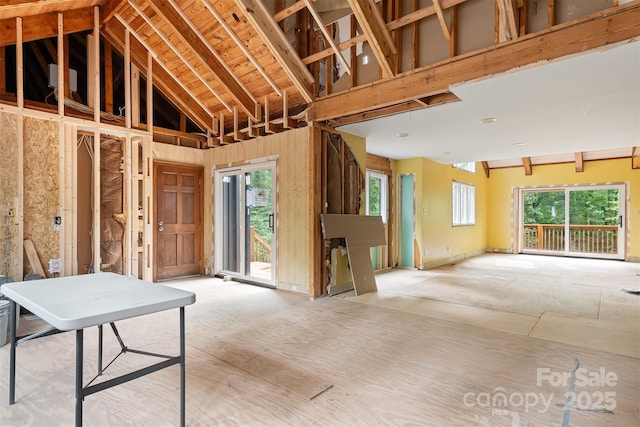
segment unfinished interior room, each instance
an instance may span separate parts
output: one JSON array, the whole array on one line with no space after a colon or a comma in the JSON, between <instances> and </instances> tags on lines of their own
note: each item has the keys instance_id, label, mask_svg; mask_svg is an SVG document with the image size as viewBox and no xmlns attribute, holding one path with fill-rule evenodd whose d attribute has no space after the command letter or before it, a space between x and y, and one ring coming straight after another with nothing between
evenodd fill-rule
<instances>
[{"instance_id":1,"label":"unfinished interior room","mask_svg":"<svg viewBox=\"0 0 640 427\"><path fill-rule=\"evenodd\" d=\"M640 0L0 0L0 390L0 426L640 426Z\"/></svg>"}]
</instances>

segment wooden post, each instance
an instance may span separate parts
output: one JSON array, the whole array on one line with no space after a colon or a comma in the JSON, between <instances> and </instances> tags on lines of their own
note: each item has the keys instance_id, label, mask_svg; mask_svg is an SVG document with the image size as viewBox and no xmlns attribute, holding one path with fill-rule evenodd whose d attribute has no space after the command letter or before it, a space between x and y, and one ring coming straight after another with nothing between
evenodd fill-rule
<instances>
[{"instance_id":1,"label":"wooden post","mask_svg":"<svg viewBox=\"0 0 640 427\"><path fill-rule=\"evenodd\" d=\"M146 111L147 130L152 136L153 134L153 81L153 58L151 52L147 52L147 60L146 101Z\"/></svg>"},{"instance_id":2,"label":"wooden post","mask_svg":"<svg viewBox=\"0 0 640 427\"><path fill-rule=\"evenodd\" d=\"M24 85L23 62L23 37L22 18L18 17L16 19L16 39L17 37L16 46L16 84L17 106L22 109L24 106Z\"/></svg>"},{"instance_id":3,"label":"wooden post","mask_svg":"<svg viewBox=\"0 0 640 427\"><path fill-rule=\"evenodd\" d=\"M57 37L57 64L58 80L57 84L58 100L58 113L60 116L64 116L65 86L65 82L64 75L65 77L64 60L64 42L63 19L63 13L57 13L58 20L57 27L58 32Z\"/></svg>"},{"instance_id":4,"label":"wooden post","mask_svg":"<svg viewBox=\"0 0 640 427\"><path fill-rule=\"evenodd\" d=\"M125 94L125 122L127 128L131 128L132 119L131 121L132 114L131 107L131 72L130 39L130 31L127 29L125 29L125 41L124 64L124 72Z\"/></svg>"},{"instance_id":5,"label":"wooden post","mask_svg":"<svg viewBox=\"0 0 640 427\"><path fill-rule=\"evenodd\" d=\"M539 224L537 226L537 248L538 250L542 250L543 248L543 241L544 237L543 230L543 225Z\"/></svg>"},{"instance_id":6,"label":"wooden post","mask_svg":"<svg viewBox=\"0 0 640 427\"><path fill-rule=\"evenodd\" d=\"M100 242L101 238L100 217L100 202L101 198L100 183L100 171L101 157L100 149L101 145L100 124L100 85L96 84L93 89L94 91L94 101L96 108L94 108L94 122L95 126L94 130L93 165L93 218L92 230L93 246L93 266L94 272L100 272L101 268L101 257ZM98 6L94 6L94 34L93 45L95 57L99 59L99 36L100 10ZM100 72L99 61L94 61L94 82L100 82Z\"/></svg>"},{"instance_id":7,"label":"wooden post","mask_svg":"<svg viewBox=\"0 0 640 427\"><path fill-rule=\"evenodd\" d=\"M104 43L104 85L105 107L105 112L113 114L113 77L112 54L112 48L111 44L106 41Z\"/></svg>"},{"instance_id":8,"label":"wooden post","mask_svg":"<svg viewBox=\"0 0 640 427\"><path fill-rule=\"evenodd\" d=\"M137 66L133 63L131 63L131 100L130 98L131 106L131 127L138 128L140 124L140 74Z\"/></svg>"}]
</instances>

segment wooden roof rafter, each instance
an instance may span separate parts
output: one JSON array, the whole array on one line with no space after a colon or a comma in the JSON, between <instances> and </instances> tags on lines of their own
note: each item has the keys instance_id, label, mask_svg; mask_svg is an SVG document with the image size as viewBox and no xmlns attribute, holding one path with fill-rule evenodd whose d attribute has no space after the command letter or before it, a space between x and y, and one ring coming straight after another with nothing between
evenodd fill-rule
<instances>
[{"instance_id":1,"label":"wooden roof rafter","mask_svg":"<svg viewBox=\"0 0 640 427\"><path fill-rule=\"evenodd\" d=\"M201 0L206 9L213 15L216 20L223 28L236 44L251 63L255 66L258 71L280 97L282 95L282 91L269 75L259 62L255 58L240 39L208 0Z\"/></svg>"},{"instance_id":2,"label":"wooden roof rafter","mask_svg":"<svg viewBox=\"0 0 640 427\"><path fill-rule=\"evenodd\" d=\"M451 40L451 33L449 29L448 25L444 17L443 10L439 0L432 0L433 4L435 8L438 19L443 32L443 34L446 40Z\"/></svg>"},{"instance_id":3,"label":"wooden roof rafter","mask_svg":"<svg viewBox=\"0 0 640 427\"><path fill-rule=\"evenodd\" d=\"M515 11L514 9L512 0L497 0L497 4L499 12L499 20L501 40L514 40L518 38L518 27L516 23Z\"/></svg>"},{"instance_id":4,"label":"wooden roof rafter","mask_svg":"<svg viewBox=\"0 0 640 427\"><path fill-rule=\"evenodd\" d=\"M189 20L173 0L145 0L150 5L191 49L203 63L214 75L239 106L249 117L256 119L257 101L240 80L231 70L227 64L199 32L191 25ZM234 111L222 98L217 97L229 110ZM131 5L134 0L128 0Z\"/></svg>"},{"instance_id":5,"label":"wooden roof rafter","mask_svg":"<svg viewBox=\"0 0 640 427\"><path fill-rule=\"evenodd\" d=\"M301 60L276 23L269 14L260 0L235 0L236 4L242 10L248 21L258 33L262 41L280 64L282 68L305 101L309 103L313 101L313 85L315 82L313 77Z\"/></svg>"},{"instance_id":6,"label":"wooden roof rafter","mask_svg":"<svg viewBox=\"0 0 640 427\"><path fill-rule=\"evenodd\" d=\"M133 0L129 0L129 3L138 14L154 31L183 63L219 101L228 111L232 112L232 108L201 74L195 67L171 41L156 25L151 19ZM203 101L201 105L206 105ZM139 36L138 40L142 39ZM138 33L134 30L136 34Z\"/></svg>"},{"instance_id":7,"label":"wooden roof rafter","mask_svg":"<svg viewBox=\"0 0 640 427\"><path fill-rule=\"evenodd\" d=\"M348 0L349 5L353 11L356 18L382 70L383 78L390 78L394 76L397 49L389 31L373 0Z\"/></svg>"},{"instance_id":8,"label":"wooden roof rafter","mask_svg":"<svg viewBox=\"0 0 640 427\"><path fill-rule=\"evenodd\" d=\"M115 14L115 18L123 27L128 29L133 37L145 51L143 52L136 48L134 43L131 43L131 56L140 70L146 74L146 52L149 52L159 67L153 67L154 76L153 83L169 100L181 109L189 114L192 121L204 130L211 129L212 118L216 116L209 109L206 104L194 95L189 88L184 85L171 71L164 62L160 60L154 51L131 27L119 14ZM106 34L110 35L111 43L123 49L124 45L124 39L118 34L108 28L105 29Z\"/></svg>"}]
</instances>

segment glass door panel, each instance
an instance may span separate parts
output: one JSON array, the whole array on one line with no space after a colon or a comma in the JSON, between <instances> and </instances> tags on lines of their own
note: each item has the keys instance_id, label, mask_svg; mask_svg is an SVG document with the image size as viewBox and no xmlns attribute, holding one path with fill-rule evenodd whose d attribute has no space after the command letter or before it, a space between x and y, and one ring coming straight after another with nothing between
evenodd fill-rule
<instances>
[{"instance_id":1,"label":"glass door panel","mask_svg":"<svg viewBox=\"0 0 640 427\"><path fill-rule=\"evenodd\" d=\"M565 193L563 189L560 191L527 191L523 193L523 252L549 252L564 253L565 249Z\"/></svg>"}]
</instances>

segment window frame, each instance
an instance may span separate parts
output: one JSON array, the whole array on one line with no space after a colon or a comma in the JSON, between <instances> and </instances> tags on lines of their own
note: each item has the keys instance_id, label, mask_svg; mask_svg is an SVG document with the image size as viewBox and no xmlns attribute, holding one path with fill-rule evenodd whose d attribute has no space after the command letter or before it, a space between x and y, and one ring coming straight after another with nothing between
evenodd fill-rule
<instances>
[{"instance_id":1,"label":"window frame","mask_svg":"<svg viewBox=\"0 0 640 427\"><path fill-rule=\"evenodd\" d=\"M380 194L379 198L380 202L380 215L384 224L386 224L388 220L388 205L389 201L388 192L388 176L384 173L367 169L365 178L366 180L365 190L366 188L365 207L365 214L370 216L370 179L375 178L380 180Z\"/></svg>"},{"instance_id":2,"label":"window frame","mask_svg":"<svg viewBox=\"0 0 640 427\"><path fill-rule=\"evenodd\" d=\"M475 226L476 212L476 208L475 185L454 180L452 182L452 227L467 226Z\"/></svg>"}]
</instances>

